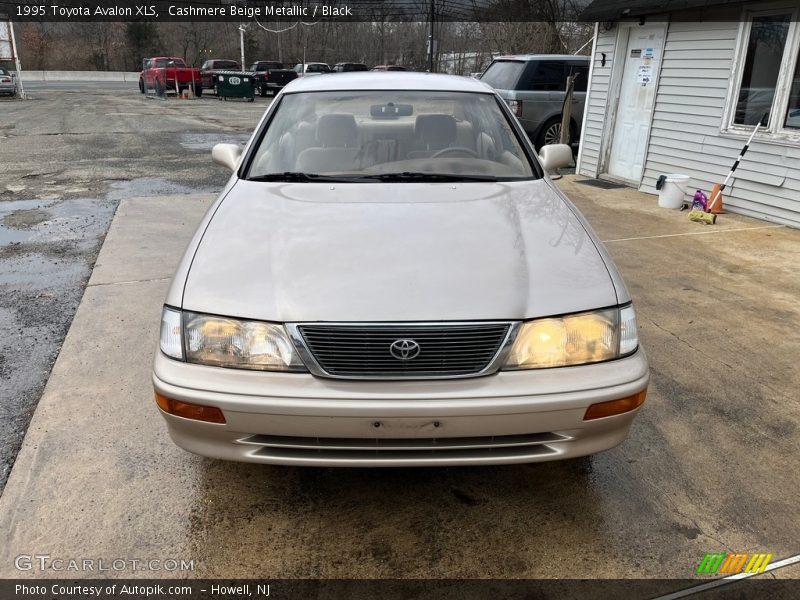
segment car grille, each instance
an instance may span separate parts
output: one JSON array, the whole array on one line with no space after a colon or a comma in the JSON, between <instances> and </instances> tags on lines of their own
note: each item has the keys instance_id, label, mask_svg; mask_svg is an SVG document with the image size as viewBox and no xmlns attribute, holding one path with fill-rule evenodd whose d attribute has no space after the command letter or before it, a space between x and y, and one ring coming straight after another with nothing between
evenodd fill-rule
<instances>
[{"instance_id":1,"label":"car grille","mask_svg":"<svg viewBox=\"0 0 800 600\"><path fill-rule=\"evenodd\" d=\"M499 463L510 462L525 462L554 455L559 452L550 445L571 440L570 438L553 432L483 437L462 437L429 439L411 438L397 439L375 438L320 438L265 435L255 435L240 439L237 443L255 446L252 457L291 462L295 464L314 464L319 461L334 460L355 465L448 464L449 461L494 460Z\"/></svg>"},{"instance_id":2,"label":"car grille","mask_svg":"<svg viewBox=\"0 0 800 600\"><path fill-rule=\"evenodd\" d=\"M460 323L458 324L336 325L300 325L298 329L309 351L326 375L345 378L371 378L382 379L460 377L482 374L487 369L502 347L510 328L510 323ZM414 357L403 360L393 356L390 346L399 340L410 340L418 345L419 353Z\"/></svg>"}]
</instances>

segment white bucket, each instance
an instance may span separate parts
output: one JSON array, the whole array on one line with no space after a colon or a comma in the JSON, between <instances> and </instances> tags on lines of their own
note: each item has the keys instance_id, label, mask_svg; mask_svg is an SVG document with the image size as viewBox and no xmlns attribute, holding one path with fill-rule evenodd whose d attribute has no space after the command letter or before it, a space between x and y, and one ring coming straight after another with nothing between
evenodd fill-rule
<instances>
[{"instance_id":1,"label":"white bucket","mask_svg":"<svg viewBox=\"0 0 800 600\"><path fill-rule=\"evenodd\" d=\"M677 174L668 174L659 193L659 206L666 208L679 209L683 205L690 177L685 175Z\"/></svg>"}]
</instances>

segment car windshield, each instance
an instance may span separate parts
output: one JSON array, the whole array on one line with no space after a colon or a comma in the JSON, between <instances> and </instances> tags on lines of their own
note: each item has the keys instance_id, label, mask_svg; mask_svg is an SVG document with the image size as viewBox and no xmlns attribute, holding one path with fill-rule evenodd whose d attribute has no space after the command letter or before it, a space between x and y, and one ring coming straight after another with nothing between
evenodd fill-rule
<instances>
[{"instance_id":1,"label":"car windshield","mask_svg":"<svg viewBox=\"0 0 800 600\"><path fill-rule=\"evenodd\" d=\"M537 176L508 119L493 94L468 92L423 91L341 91L285 94L251 159L247 179L255 180L328 181L333 177L355 181L481 180L486 181L526 179Z\"/></svg>"},{"instance_id":2,"label":"car windshield","mask_svg":"<svg viewBox=\"0 0 800 600\"><path fill-rule=\"evenodd\" d=\"M238 68L238 63L234 61L219 60L221 61L215 61L214 66L215 69L234 69Z\"/></svg>"},{"instance_id":3,"label":"car windshield","mask_svg":"<svg viewBox=\"0 0 800 600\"><path fill-rule=\"evenodd\" d=\"M4 68L0 67L0 75L4 76L8 76L9 75L9 71L8 71Z\"/></svg>"}]
</instances>

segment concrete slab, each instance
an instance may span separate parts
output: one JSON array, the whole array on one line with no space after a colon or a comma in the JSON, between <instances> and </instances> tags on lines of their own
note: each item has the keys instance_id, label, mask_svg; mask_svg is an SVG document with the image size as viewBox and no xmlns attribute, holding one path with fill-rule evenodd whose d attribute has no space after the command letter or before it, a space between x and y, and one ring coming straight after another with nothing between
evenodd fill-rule
<instances>
[{"instance_id":1,"label":"concrete slab","mask_svg":"<svg viewBox=\"0 0 800 600\"><path fill-rule=\"evenodd\" d=\"M88 286L158 279L170 279L176 267L177 262L199 223L198 214L202 216L215 197L211 194L192 194L138 199L121 203L106 237L103 248L96 262Z\"/></svg>"},{"instance_id":2,"label":"concrete slab","mask_svg":"<svg viewBox=\"0 0 800 600\"><path fill-rule=\"evenodd\" d=\"M781 558L798 552L800 509L796 502L800 472L785 466L800 451L797 356L800 349L799 262L800 232L737 217L725 217L713 234L650 238L645 235L695 234L702 225L684 223L685 214L651 210L652 197L626 192L611 199L601 190L580 190L570 178L562 183L605 239L645 238L608 244L633 293L654 376L647 403L627 442L615 450L578 462L477 469L354 470L276 468L205 460L173 447L152 401L149 376L166 279L208 201L189 196L125 201L121 206L0 502L0 531L7 533L0 554L0 577L42 576L13 569L14 556L41 552L59 558L194 559L196 577L690 577L706 551L768 551ZM125 572L131 576L186 576L175 572ZM159 234L149 224L159 214L168 215ZM97 573L67 573L70 578Z\"/></svg>"}]
</instances>

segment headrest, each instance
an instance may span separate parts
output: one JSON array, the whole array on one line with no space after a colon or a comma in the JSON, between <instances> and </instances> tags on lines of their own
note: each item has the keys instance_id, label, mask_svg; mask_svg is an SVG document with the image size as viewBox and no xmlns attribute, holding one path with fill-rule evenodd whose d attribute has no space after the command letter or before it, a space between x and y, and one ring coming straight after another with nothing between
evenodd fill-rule
<instances>
[{"instance_id":1,"label":"headrest","mask_svg":"<svg viewBox=\"0 0 800 600\"><path fill-rule=\"evenodd\" d=\"M358 137L358 127L352 114L326 114L320 117L317 126L317 142L324 147L352 147L357 145Z\"/></svg>"},{"instance_id":2,"label":"headrest","mask_svg":"<svg viewBox=\"0 0 800 600\"><path fill-rule=\"evenodd\" d=\"M425 114L416 117L415 126L415 137L426 145L434 145L444 147L449 145L455 141L457 134L457 129L456 120L451 115L437 114Z\"/></svg>"}]
</instances>

